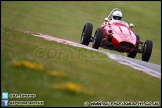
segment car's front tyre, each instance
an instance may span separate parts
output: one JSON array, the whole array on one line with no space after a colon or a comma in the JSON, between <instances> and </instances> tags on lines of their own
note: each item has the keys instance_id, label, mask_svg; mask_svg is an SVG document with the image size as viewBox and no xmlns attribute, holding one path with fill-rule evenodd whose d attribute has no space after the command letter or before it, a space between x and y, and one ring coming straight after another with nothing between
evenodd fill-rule
<instances>
[{"instance_id":1,"label":"car's front tyre","mask_svg":"<svg viewBox=\"0 0 162 108\"><path fill-rule=\"evenodd\" d=\"M88 47L90 40L92 34L93 26L91 23L87 22L84 26L83 30L82 31L80 42L80 44L87 45Z\"/></svg>"},{"instance_id":2,"label":"car's front tyre","mask_svg":"<svg viewBox=\"0 0 162 108\"><path fill-rule=\"evenodd\" d=\"M103 32L101 28L97 28L96 32L95 33L94 38L92 44L92 48L97 49L99 48L103 38L102 36L102 32Z\"/></svg>"}]
</instances>

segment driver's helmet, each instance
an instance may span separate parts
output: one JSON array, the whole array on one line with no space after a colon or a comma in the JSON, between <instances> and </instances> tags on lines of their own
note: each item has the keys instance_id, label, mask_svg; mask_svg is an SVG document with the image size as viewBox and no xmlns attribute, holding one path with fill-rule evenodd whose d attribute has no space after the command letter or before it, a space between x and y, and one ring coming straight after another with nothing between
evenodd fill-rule
<instances>
[{"instance_id":1,"label":"driver's helmet","mask_svg":"<svg viewBox=\"0 0 162 108\"><path fill-rule=\"evenodd\" d=\"M122 20L122 15L121 11L114 11L112 15L112 20Z\"/></svg>"}]
</instances>

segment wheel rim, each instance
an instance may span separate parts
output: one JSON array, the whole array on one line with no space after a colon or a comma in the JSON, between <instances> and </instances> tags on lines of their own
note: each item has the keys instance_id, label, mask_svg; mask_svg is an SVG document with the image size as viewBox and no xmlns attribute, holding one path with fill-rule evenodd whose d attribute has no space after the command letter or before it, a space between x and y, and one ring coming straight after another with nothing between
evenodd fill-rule
<instances>
[{"instance_id":1,"label":"wheel rim","mask_svg":"<svg viewBox=\"0 0 162 108\"><path fill-rule=\"evenodd\" d=\"M96 36L97 32L95 32L93 43L93 47L96 41Z\"/></svg>"},{"instance_id":2,"label":"wheel rim","mask_svg":"<svg viewBox=\"0 0 162 108\"><path fill-rule=\"evenodd\" d=\"M83 34L81 38L81 44L83 42L84 36Z\"/></svg>"},{"instance_id":3,"label":"wheel rim","mask_svg":"<svg viewBox=\"0 0 162 108\"><path fill-rule=\"evenodd\" d=\"M94 46L95 43L95 37L94 35L93 44Z\"/></svg>"},{"instance_id":4,"label":"wheel rim","mask_svg":"<svg viewBox=\"0 0 162 108\"><path fill-rule=\"evenodd\" d=\"M143 56L145 54L147 45L145 42L143 50Z\"/></svg>"},{"instance_id":5,"label":"wheel rim","mask_svg":"<svg viewBox=\"0 0 162 108\"><path fill-rule=\"evenodd\" d=\"M84 32L83 30L81 38L80 43L83 43L84 37Z\"/></svg>"}]
</instances>

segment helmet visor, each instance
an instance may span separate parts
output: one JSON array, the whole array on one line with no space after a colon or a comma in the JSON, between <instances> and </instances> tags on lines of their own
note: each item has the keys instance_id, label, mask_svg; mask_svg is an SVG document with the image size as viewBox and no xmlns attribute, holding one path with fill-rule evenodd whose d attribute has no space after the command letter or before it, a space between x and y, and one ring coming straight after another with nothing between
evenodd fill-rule
<instances>
[{"instance_id":1,"label":"helmet visor","mask_svg":"<svg viewBox=\"0 0 162 108\"><path fill-rule=\"evenodd\" d=\"M117 20L121 20L123 18L118 16L113 16L113 19Z\"/></svg>"}]
</instances>

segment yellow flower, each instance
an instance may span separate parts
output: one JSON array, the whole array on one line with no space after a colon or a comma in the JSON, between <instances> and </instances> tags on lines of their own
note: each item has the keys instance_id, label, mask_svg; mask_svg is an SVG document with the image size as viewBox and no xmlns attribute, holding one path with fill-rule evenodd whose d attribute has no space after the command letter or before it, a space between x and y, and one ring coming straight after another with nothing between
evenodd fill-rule
<instances>
[{"instance_id":1,"label":"yellow flower","mask_svg":"<svg viewBox=\"0 0 162 108\"><path fill-rule=\"evenodd\" d=\"M13 61L12 63L11 61L11 65L16 66L16 67L21 66L21 62L17 61Z\"/></svg>"},{"instance_id":2,"label":"yellow flower","mask_svg":"<svg viewBox=\"0 0 162 108\"><path fill-rule=\"evenodd\" d=\"M45 68L43 65L39 64L37 66L39 70L44 70Z\"/></svg>"},{"instance_id":3,"label":"yellow flower","mask_svg":"<svg viewBox=\"0 0 162 108\"><path fill-rule=\"evenodd\" d=\"M71 92L79 93L80 91L80 86L75 84L71 82L66 82L68 83L62 83L54 85L53 88L57 90L64 90L73 91Z\"/></svg>"},{"instance_id":4,"label":"yellow flower","mask_svg":"<svg viewBox=\"0 0 162 108\"><path fill-rule=\"evenodd\" d=\"M49 75L61 77L66 77L68 75L64 72L60 72L53 70L52 71L48 71L47 74Z\"/></svg>"},{"instance_id":5,"label":"yellow flower","mask_svg":"<svg viewBox=\"0 0 162 108\"><path fill-rule=\"evenodd\" d=\"M81 87L80 86L76 84L71 82L68 82L65 84L68 90L69 89L71 91L78 93L81 91Z\"/></svg>"},{"instance_id":6,"label":"yellow flower","mask_svg":"<svg viewBox=\"0 0 162 108\"><path fill-rule=\"evenodd\" d=\"M40 64L32 63L31 61L24 60L20 61L14 61L10 63L14 66L18 66L16 67L21 66L22 66L29 69L34 70L43 70L46 68L44 66Z\"/></svg>"},{"instance_id":7,"label":"yellow flower","mask_svg":"<svg viewBox=\"0 0 162 108\"><path fill-rule=\"evenodd\" d=\"M65 82L67 83L62 83L53 85L52 88L54 88L56 90L65 90L70 91L76 93L81 93L89 95L92 95L94 93L90 90L86 89L83 87L79 85L72 82Z\"/></svg>"},{"instance_id":8,"label":"yellow flower","mask_svg":"<svg viewBox=\"0 0 162 108\"><path fill-rule=\"evenodd\" d=\"M24 60L23 62L22 60L22 65L27 68L32 69L34 70L35 68L34 64L28 61Z\"/></svg>"}]
</instances>

